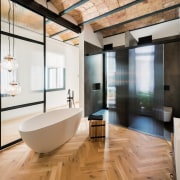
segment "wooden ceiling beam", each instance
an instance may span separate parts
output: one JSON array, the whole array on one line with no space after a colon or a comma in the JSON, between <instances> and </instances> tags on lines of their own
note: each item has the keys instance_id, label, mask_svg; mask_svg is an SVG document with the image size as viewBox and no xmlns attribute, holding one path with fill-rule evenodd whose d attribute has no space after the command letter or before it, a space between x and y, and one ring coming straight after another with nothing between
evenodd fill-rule
<instances>
[{"instance_id":1,"label":"wooden ceiling beam","mask_svg":"<svg viewBox=\"0 0 180 180\"><path fill-rule=\"evenodd\" d=\"M38 14L39 14L53 21L62 26L66 27L66 28L71 30L77 33L81 33L81 28L78 26L72 23L61 17L57 14L49 10L43 6L39 4L33 0L10 0L20 5L37 13Z\"/></svg>"},{"instance_id":2,"label":"wooden ceiling beam","mask_svg":"<svg viewBox=\"0 0 180 180\"><path fill-rule=\"evenodd\" d=\"M108 12L96 17L83 22L84 23L79 24L79 26L91 23L100 19L108 16L121 11L132 6L142 2L146 0L136 0L132 2L120 7L114 9L110 11L108 11Z\"/></svg>"},{"instance_id":3,"label":"wooden ceiling beam","mask_svg":"<svg viewBox=\"0 0 180 180\"><path fill-rule=\"evenodd\" d=\"M59 13L59 16L61 16L71 11L80 6L90 0L80 0L80 1L76 3L68 8Z\"/></svg>"},{"instance_id":4,"label":"wooden ceiling beam","mask_svg":"<svg viewBox=\"0 0 180 180\"><path fill-rule=\"evenodd\" d=\"M155 15L166 11L180 7L180 3L175 5L174 5L170 7L165 8L160 10L154 11L154 12L143 15L129 20L123 22L110 26L96 30L93 32L98 32L114 28L118 27L131 22L145 18L147 18L147 17Z\"/></svg>"}]
</instances>

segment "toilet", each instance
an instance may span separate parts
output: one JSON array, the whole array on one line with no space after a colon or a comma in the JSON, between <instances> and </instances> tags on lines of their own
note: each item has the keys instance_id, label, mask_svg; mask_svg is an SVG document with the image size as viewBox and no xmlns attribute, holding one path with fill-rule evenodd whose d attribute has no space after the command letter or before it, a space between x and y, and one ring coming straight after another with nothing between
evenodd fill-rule
<instances>
[{"instance_id":1,"label":"toilet","mask_svg":"<svg viewBox=\"0 0 180 180\"><path fill-rule=\"evenodd\" d=\"M170 107L164 106L163 111L163 119L164 117L163 121L166 122L170 122L171 121L172 113L172 107Z\"/></svg>"}]
</instances>

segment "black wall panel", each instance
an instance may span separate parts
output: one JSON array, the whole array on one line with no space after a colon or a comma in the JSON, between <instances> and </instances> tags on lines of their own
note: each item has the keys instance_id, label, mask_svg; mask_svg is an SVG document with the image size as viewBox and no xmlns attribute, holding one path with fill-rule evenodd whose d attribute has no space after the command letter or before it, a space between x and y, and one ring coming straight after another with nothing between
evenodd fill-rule
<instances>
[{"instance_id":1,"label":"black wall panel","mask_svg":"<svg viewBox=\"0 0 180 180\"><path fill-rule=\"evenodd\" d=\"M87 116L98 111L99 110L103 108L103 56L102 54L98 54L98 55L85 56L85 75L84 73L85 81L85 116Z\"/></svg>"},{"instance_id":2,"label":"black wall panel","mask_svg":"<svg viewBox=\"0 0 180 180\"><path fill-rule=\"evenodd\" d=\"M127 126L128 124L128 96L129 98L128 89L129 78L128 71L129 71L128 66L128 49L124 49L122 50L117 50L116 53L116 78L115 76L116 82L116 103L117 121L122 125Z\"/></svg>"},{"instance_id":3,"label":"black wall panel","mask_svg":"<svg viewBox=\"0 0 180 180\"><path fill-rule=\"evenodd\" d=\"M104 86L103 79L103 57L102 50L101 48L87 42L84 42L84 55L85 53L84 71L85 93L84 103L85 105L85 116L89 116L90 114L94 113L103 108L103 84Z\"/></svg>"},{"instance_id":4,"label":"black wall panel","mask_svg":"<svg viewBox=\"0 0 180 180\"><path fill-rule=\"evenodd\" d=\"M180 68L180 42L175 42L171 43L168 43L164 45L164 85L168 87L168 88L165 89L164 94L164 100L165 106L168 106L173 107L173 116L180 117Z\"/></svg>"}]
</instances>

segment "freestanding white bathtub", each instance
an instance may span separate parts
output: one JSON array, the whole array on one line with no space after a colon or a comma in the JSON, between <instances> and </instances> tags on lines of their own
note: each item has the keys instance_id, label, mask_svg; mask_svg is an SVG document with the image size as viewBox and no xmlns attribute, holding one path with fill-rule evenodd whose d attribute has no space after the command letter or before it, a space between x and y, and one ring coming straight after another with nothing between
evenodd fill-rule
<instances>
[{"instance_id":1,"label":"freestanding white bathtub","mask_svg":"<svg viewBox=\"0 0 180 180\"><path fill-rule=\"evenodd\" d=\"M36 116L21 123L19 127L19 131L22 138L25 143L32 149L36 152L41 153L46 153L54 150L63 144L71 138L76 132L78 128L82 114L82 110L77 108L72 108L70 109L62 109L49 112Z\"/></svg>"}]
</instances>

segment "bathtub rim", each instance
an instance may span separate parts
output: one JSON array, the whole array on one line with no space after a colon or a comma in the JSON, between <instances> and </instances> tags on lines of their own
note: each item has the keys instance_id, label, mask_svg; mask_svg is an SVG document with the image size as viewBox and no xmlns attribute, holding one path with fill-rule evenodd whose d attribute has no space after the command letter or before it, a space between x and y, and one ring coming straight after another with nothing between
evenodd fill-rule
<instances>
[{"instance_id":1,"label":"bathtub rim","mask_svg":"<svg viewBox=\"0 0 180 180\"><path fill-rule=\"evenodd\" d=\"M31 128L29 131L27 127L24 128L23 126L25 126L25 124L33 119L40 117L43 115L43 116L49 113L51 113L63 110L70 110L72 109L65 108L61 109L50 111L36 115L32 117L21 122L18 127L19 132L25 133L29 133L34 132L45 129L48 127L51 127L58 124L59 123L65 121L73 116L78 115L80 112L82 117L82 108L71 108L74 109L78 110L78 111L70 115L65 118L53 123L53 122L50 124L44 125L46 126L35 128Z\"/></svg>"}]
</instances>

